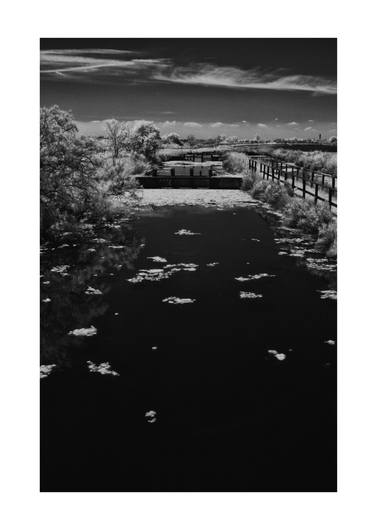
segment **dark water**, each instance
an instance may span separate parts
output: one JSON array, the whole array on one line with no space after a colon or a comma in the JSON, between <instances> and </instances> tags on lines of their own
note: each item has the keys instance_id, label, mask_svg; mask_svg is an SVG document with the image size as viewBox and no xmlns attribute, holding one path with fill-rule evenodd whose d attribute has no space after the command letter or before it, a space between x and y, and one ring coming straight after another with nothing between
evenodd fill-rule
<instances>
[{"instance_id":1,"label":"dark water","mask_svg":"<svg viewBox=\"0 0 375 530\"><path fill-rule=\"evenodd\" d=\"M297 266L294 258L279 255L270 227L254 210L216 211L187 208L175 208L158 215L138 219L133 233L124 228L110 229L102 235L108 242L66 247L42 254L42 272L58 264L70 264L69 276L49 272L41 279L52 283L42 286L42 298L51 297L51 302L42 304L42 364L57 364L50 376L41 380L41 489L45 491L333 491L336 487L336 347L325 343L329 339L336 340L336 303L331 300L321 300L317 289L327 289L327 281ZM133 284L126 281L142 268L161 268L166 264L149 261L147 256L161 256L171 263L194 263L200 265L195 272L181 271L162 281ZM90 373L86 365L89 359L96 364L107 361L120 377ZM67 335L69 330L94 325L98 331L94 337L74 337ZM277 277L237 283L234 277L265 272ZM175 305L161 302L168 296L197 299L193 304ZM239 299L240 290L264 294L261 299ZM182 228L201 233L196 236L177 236L173 233ZM266 352L271 348L287 354L282 362ZM83 294L88 285L103 292L100 296ZM156 410L156 423L148 423L144 413ZM126 243L124 250L107 248ZM208 262L220 262L216 267L206 267Z\"/></svg>"}]
</instances>

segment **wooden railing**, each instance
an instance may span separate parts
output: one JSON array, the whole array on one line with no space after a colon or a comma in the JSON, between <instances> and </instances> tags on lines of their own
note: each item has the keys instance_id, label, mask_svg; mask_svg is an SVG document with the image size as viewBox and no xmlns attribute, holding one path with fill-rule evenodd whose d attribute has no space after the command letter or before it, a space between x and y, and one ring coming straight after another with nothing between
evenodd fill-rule
<instances>
[{"instance_id":1,"label":"wooden railing","mask_svg":"<svg viewBox=\"0 0 375 530\"><path fill-rule=\"evenodd\" d=\"M268 180L277 181L280 183L289 184L293 190L296 196L300 196L304 199L311 196L314 199L315 205L318 201L327 202L330 208L337 208L337 176L298 167L293 164L289 164L275 159L266 159L258 160L251 158L249 160L249 168L254 171L258 171L262 178Z\"/></svg>"}]
</instances>

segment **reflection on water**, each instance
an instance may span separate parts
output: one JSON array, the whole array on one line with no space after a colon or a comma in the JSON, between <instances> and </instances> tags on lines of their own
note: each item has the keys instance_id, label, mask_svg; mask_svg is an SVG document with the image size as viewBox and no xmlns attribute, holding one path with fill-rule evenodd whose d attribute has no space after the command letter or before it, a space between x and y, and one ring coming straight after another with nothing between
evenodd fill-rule
<instances>
[{"instance_id":1,"label":"reflection on water","mask_svg":"<svg viewBox=\"0 0 375 530\"><path fill-rule=\"evenodd\" d=\"M127 225L110 225L98 236L92 236L84 242L70 238L70 234L65 235L68 241L56 247L43 248L41 259L41 365L56 364L58 368L70 366L73 347L85 339L68 335L69 331L92 326L92 322L107 311L108 307L105 297L121 269L133 269L134 264L144 244Z\"/></svg>"}]
</instances>

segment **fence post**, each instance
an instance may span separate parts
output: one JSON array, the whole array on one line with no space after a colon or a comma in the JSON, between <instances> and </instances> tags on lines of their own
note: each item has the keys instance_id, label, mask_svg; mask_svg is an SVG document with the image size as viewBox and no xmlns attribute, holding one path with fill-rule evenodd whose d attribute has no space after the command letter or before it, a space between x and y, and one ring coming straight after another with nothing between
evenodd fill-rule
<instances>
[{"instance_id":1,"label":"fence post","mask_svg":"<svg viewBox=\"0 0 375 530\"><path fill-rule=\"evenodd\" d=\"M317 184L315 184L315 190L314 201L316 205L318 201L319 185Z\"/></svg>"},{"instance_id":2,"label":"fence post","mask_svg":"<svg viewBox=\"0 0 375 530\"><path fill-rule=\"evenodd\" d=\"M303 199L305 199L306 193L306 182L304 178L303 177L302 184L302 195Z\"/></svg>"},{"instance_id":3,"label":"fence post","mask_svg":"<svg viewBox=\"0 0 375 530\"><path fill-rule=\"evenodd\" d=\"M294 167L292 167L292 187L293 191L295 187L295 174Z\"/></svg>"},{"instance_id":4,"label":"fence post","mask_svg":"<svg viewBox=\"0 0 375 530\"><path fill-rule=\"evenodd\" d=\"M313 186L314 184L314 170L312 170L311 173L311 178L310 185Z\"/></svg>"},{"instance_id":5,"label":"fence post","mask_svg":"<svg viewBox=\"0 0 375 530\"><path fill-rule=\"evenodd\" d=\"M335 187L335 181L336 177L334 176L332 176L332 189L336 188Z\"/></svg>"},{"instance_id":6,"label":"fence post","mask_svg":"<svg viewBox=\"0 0 375 530\"><path fill-rule=\"evenodd\" d=\"M322 177L322 187L324 187L325 183L325 175L323 172Z\"/></svg>"}]
</instances>

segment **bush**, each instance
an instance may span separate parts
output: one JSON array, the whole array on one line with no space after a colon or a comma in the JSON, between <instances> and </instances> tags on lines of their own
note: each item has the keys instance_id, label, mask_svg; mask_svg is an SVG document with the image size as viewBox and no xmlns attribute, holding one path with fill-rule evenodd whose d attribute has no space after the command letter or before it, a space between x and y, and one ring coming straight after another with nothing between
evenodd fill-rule
<instances>
[{"instance_id":1,"label":"bush","mask_svg":"<svg viewBox=\"0 0 375 530\"><path fill-rule=\"evenodd\" d=\"M311 202L301 199L295 199L286 207L286 225L292 227L299 228L309 233L317 235L322 226L329 224L333 221L333 216L327 205L316 205Z\"/></svg>"},{"instance_id":2,"label":"bush","mask_svg":"<svg viewBox=\"0 0 375 530\"><path fill-rule=\"evenodd\" d=\"M256 176L255 172L247 171L243 176L241 188L244 191L251 191L256 181Z\"/></svg>"},{"instance_id":3,"label":"bush","mask_svg":"<svg viewBox=\"0 0 375 530\"><path fill-rule=\"evenodd\" d=\"M268 181L264 180L260 180L255 183L252 192L252 194L255 199L260 200L266 202L272 206L277 209L281 209L285 207L289 202L290 198L286 190L283 186L276 182Z\"/></svg>"},{"instance_id":4,"label":"bush","mask_svg":"<svg viewBox=\"0 0 375 530\"><path fill-rule=\"evenodd\" d=\"M316 244L316 248L322 252L326 253L327 257L335 258L337 255L337 226L335 221L332 221L327 224L323 225L319 230L318 237Z\"/></svg>"},{"instance_id":5,"label":"bush","mask_svg":"<svg viewBox=\"0 0 375 530\"><path fill-rule=\"evenodd\" d=\"M223 169L230 173L249 173L249 159L244 153L232 152L227 154L223 162Z\"/></svg>"}]
</instances>

